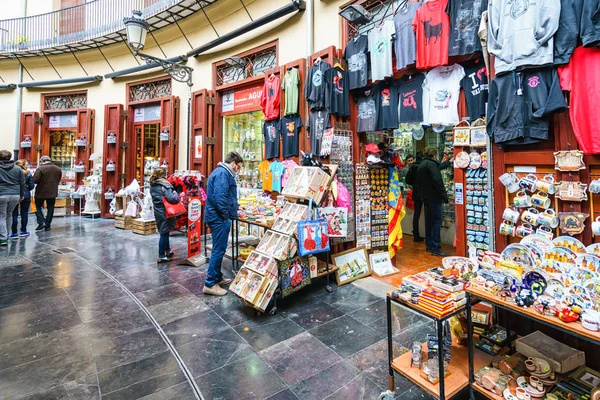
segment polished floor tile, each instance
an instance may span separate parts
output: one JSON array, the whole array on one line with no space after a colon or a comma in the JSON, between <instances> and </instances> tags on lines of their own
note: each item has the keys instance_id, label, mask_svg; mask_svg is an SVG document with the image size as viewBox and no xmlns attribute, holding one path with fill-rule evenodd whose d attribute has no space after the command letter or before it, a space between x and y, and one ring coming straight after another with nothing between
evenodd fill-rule
<instances>
[{"instance_id":1,"label":"polished floor tile","mask_svg":"<svg viewBox=\"0 0 600 400\"><path fill-rule=\"evenodd\" d=\"M281 313L305 329L311 329L330 321L340 317L344 315L344 313L338 309L321 301L306 301L297 304L291 303L279 311Z\"/></svg>"},{"instance_id":2,"label":"polished floor tile","mask_svg":"<svg viewBox=\"0 0 600 400\"><path fill-rule=\"evenodd\" d=\"M252 346L254 350L259 351L281 342L299 334L305 331L303 328L294 322L289 320L281 320L281 321L254 326L247 326L243 324L239 325L235 328L239 335Z\"/></svg>"},{"instance_id":3,"label":"polished floor tile","mask_svg":"<svg viewBox=\"0 0 600 400\"><path fill-rule=\"evenodd\" d=\"M382 391L377 385L364 375L360 375L350 382L334 393L326 398L328 400L346 400L350 399L359 400L369 400L378 398Z\"/></svg>"},{"instance_id":4,"label":"polished floor tile","mask_svg":"<svg viewBox=\"0 0 600 400\"><path fill-rule=\"evenodd\" d=\"M361 323L351 317L346 315L311 330L310 333L342 357L346 358L383 339L384 335Z\"/></svg>"},{"instance_id":5,"label":"polished floor tile","mask_svg":"<svg viewBox=\"0 0 600 400\"><path fill-rule=\"evenodd\" d=\"M349 363L345 361L341 361L333 365L298 383L291 387L292 391L299 398L305 400L321 400L334 393L349 383L360 374L360 371L354 367Z\"/></svg>"}]
</instances>

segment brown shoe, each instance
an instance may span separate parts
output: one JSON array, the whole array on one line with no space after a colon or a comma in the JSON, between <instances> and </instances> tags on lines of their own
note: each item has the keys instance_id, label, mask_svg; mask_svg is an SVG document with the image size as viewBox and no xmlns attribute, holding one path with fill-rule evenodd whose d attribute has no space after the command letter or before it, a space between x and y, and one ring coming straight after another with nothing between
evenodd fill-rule
<instances>
[{"instance_id":1,"label":"brown shoe","mask_svg":"<svg viewBox=\"0 0 600 400\"><path fill-rule=\"evenodd\" d=\"M222 288L217 284L215 286L209 287L205 286L203 289L203 293L208 295L223 296L227 294L227 290L226 290Z\"/></svg>"},{"instance_id":2,"label":"brown shoe","mask_svg":"<svg viewBox=\"0 0 600 400\"><path fill-rule=\"evenodd\" d=\"M221 286L225 286L231 284L233 280L229 278L224 278L218 282L216 283Z\"/></svg>"}]
</instances>

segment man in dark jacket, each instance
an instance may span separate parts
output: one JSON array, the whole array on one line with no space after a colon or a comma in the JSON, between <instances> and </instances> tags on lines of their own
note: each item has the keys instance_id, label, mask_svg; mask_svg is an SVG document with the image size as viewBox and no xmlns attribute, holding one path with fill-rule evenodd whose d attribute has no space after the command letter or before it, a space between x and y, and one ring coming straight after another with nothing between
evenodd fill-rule
<instances>
[{"instance_id":1,"label":"man in dark jacket","mask_svg":"<svg viewBox=\"0 0 600 400\"><path fill-rule=\"evenodd\" d=\"M425 208L426 247L432 254L440 256L446 256L450 255L442 251L440 243L441 241L440 235L442 222L442 203L448 203L448 197L440 170L440 165L437 160L438 150L432 147L427 147L424 152L424 158L418 167L417 176L419 182L421 198Z\"/></svg>"},{"instance_id":2,"label":"man in dark jacket","mask_svg":"<svg viewBox=\"0 0 600 400\"><path fill-rule=\"evenodd\" d=\"M236 220L238 215L237 186L235 178L241 167L243 160L237 152L231 152L226 157L224 162L220 162L209 178L207 184L207 198L205 212L205 222L211 228L212 242L212 248L207 277L205 282L203 291L205 294L223 296L228 292L219 285L228 285L232 280L228 278L224 278L221 269L222 260L227 248L229 234L231 226L231 220Z\"/></svg>"},{"instance_id":3,"label":"man in dark jacket","mask_svg":"<svg viewBox=\"0 0 600 400\"><path fill-rule=\"evenodd\" d=\"M36 216L38 224L36 231L42 231L40 230L50 231L54 212L55 201L58 194L58 187L62 177L62 172L60 168L53 164L50 156L42 156L40 160L40 164L37 168L34 174L34 182L36 185L35 194ZM43 211L44 202L46 202L47 212L45 218Z\"/></svg>"},{"instance_id":4,"label":"man in dark jacket","mask_svg":"<svg viewBox=\"0 0 600 400\"><path fill-rule=\"evenodd\" d=\"M0 153L0 246L6 246L8 238L8 228L11 224L12 218L12 213L14 209L19 203L23 199L24 193L25 178L22 169L14 164L14 161L11 161L12 153L6 150L1 150Z\"/></svg>"},{"instance_id":5,"label":"man in dark jacket","mask_svg":"<svg viewBox=\"0 0 600 400\"><path fill-rule=\"evenodd\" d=\"M423 204L421 200L420 186L420 182L418 178L418 169L422 159L422 152L418 152L416 156L416 160L407 167L408 169L405 180L407 184L412 186L412 197L414 205L413 222L413 242L421 242L425 239L420 236L419 227L420 218Z\"/></svg>"}]
</instances>

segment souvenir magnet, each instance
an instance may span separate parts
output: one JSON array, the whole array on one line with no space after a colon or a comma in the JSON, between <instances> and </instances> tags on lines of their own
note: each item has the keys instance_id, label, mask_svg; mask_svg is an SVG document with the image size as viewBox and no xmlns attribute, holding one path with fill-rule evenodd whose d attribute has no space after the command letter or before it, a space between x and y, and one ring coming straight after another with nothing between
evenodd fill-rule
<instances>
[{"instance_id":1,"label":"souvenir magnet","mask_svg":"<svg viewBox=\"0 0 600 400\"><path fill-rule=\"evenodd\" d=\"M582 233L585 228L585 219L589 217L589 214L574 212L559 212L560 227L561 231L568 234L572 236Z\"/></svg>"},{"instance_id":2,"label":"souvenir magnet","mask_svg":"<svg viewBox=\"0 0 600 400\"><path fill-rule=\"evenodd\" d=\"M585 169L585 165L583 161L583 157L584 153L578 150L571 150L569 151L559 151L554 153L555 161L555 169L561 171L570 172Z\"/></svg>"},{"instance_id":3,"label":"souvenir magnet","mask_svg":"<svg viewBox=\"0 0 600 400\"><path fill-rule=\"evenodd\" d=\"M588 185L580 182L574 181L561 181L557 186L556 197L564 201L573 201L578 202L583 201L588 199L586 190Z\"/></svg>"}]
</instances>

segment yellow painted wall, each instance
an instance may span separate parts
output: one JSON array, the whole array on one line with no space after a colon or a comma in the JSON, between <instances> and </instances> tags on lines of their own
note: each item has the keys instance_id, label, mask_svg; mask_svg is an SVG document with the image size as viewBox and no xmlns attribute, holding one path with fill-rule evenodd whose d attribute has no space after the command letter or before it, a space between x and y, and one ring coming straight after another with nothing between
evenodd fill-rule
<instances>
[{"instance_id":1,"label":"yellow painted wall","mask_svg":"<svg viewBox=\"0 0 600 400\"><path fill-rule=\"evenodd\" d=\"M279 40L279 65L307 56L306 30L307 14L299 12L275 21L268 25L237 38L194 59L190 59L187 65L194 67L194 90L213 87L212 76L213 63L271 41ZM23 89L23 111L40 111L41 94L85 88L88 92L88 107L96 110L95 131L96 151L102 151L103 135L104 105L116 103L126 104L126 83L163 75L159 69L155 72L123 77L95 84L70 87L47 87L32 89ZM340 18L337 14L341 5L348 0L332 0L328 1L314 0L314 52L332 45L341 46ZM220 0L205 10L221 36L251 21L238 0ZM0 116L2 123L0 134L0 148L13 149L16 120L16 92L0 91ZM197 47L217 37L202 13L198 12L179 23L193 46ZM191 48L173 23L154 34L168 58L185 53ZM181 97L179 164L181 168L185 166L187 150L187 101L190 91L186 84L173 82L173 94ZM138 65L124 43L120 43L102 48L113 69L118 70ZM75 53L89 75L103 75L112 70L97 49ZM24 64L36 81L59 79L44 57L24 58ZM49 58L63 78L86 76L71 54L61 54ZM291 0L244 0L249 12L255 19L287 4ZM0 60L0 74L6 83L17 83L17 62L13 60ZM149 35L144 52L160 57L165 57ZM30 77L25 72L23 81L31 81Z\"/></svg>"}]
</instances>

